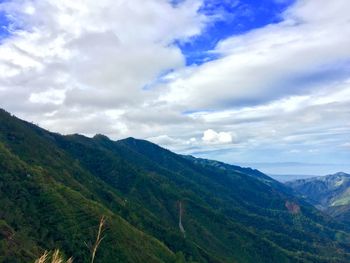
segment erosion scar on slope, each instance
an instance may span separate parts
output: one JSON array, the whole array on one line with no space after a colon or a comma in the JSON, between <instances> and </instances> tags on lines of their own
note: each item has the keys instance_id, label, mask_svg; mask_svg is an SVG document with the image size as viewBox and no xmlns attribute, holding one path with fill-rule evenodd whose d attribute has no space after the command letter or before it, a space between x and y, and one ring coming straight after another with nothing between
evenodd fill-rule
<instances>
[{"instance_id":1,"label":"erosion scar on slope","mask_svg":"<svg viewBox=\"0 0 350 263\"><path fill-rule=\"evenodd\" d=\"M185 238L185 232L184 228L182 224L182 216L183 212L182 207L182 203L180 200L179 205L179 228L182 233L183 233L183 234Z\"/></svg>"}]
</instances>

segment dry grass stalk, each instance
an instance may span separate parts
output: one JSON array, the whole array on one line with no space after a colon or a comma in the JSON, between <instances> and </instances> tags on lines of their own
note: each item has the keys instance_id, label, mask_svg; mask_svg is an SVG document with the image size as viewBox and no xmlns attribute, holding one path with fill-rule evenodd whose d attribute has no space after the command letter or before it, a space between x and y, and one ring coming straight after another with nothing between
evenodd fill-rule
<instances>
[{"instance_id":1,"label":"dry grass stalk","mask_svg":"<svg viewBox=\"0 0 350 263\"><path fill-rule=\"evenodd\" d=\"M62 263L63 260L62 259L60 255L59 250L55 250L52 256L52 263Z\"/></svg>"},{"instance_id":2,"label":"dry grass stalk","mask_svg":"<svg viewBox=\"0 0 350 263\"><path fill-rule=\"evenodd\" d=\"M93 263L94 262L96 253L98 248L100 244L104 238L104 236L102 236L106 219L104 216L102 216L99 223L99 227L95 243L92 247L91 250L91 263ZM40 258L35 261L35 263L64 263L64 261L63 257L58 249L53 252L53 253L51 257L51 262L50 259L49 254L46 250L44 253ZM73 259L69 258L65 263L73 263Z\"/></svg>"},{"instance_id":3,"label":"dry grass stalk","mask_svg":"<svg viewBox=\"0 0 350 263\"><path fill-rule=\"evenodd\" d=\"M50 262L49 254L46 250L43 255L40 258L35 261L35 263L63 263L64 261L64 260L59 250L58 249L54 251L51 257L51 261ZM66 263L71 263L73 262L72 258L71 258L67 260Z\"/></svg>"},{"instance_id":4,"label":"dry grass stalk","mask_svg":"<svg viewBox=\"0 0 350 263\"><path fill-rule=\"evenodd\" d=\"M38 259L34 262L36 263L45 263L48 257L48 253L46 250L43 255Z\"/></svg>"},{"instance_id":5,"label":"dry grass stalk","mask_svg":"<svg viewBox=\"0 0 350 263\"><path fill-rule=\"evenodd\" d=\"M95 258L96 252L101 242L104 238L104 236L102 236L102 234L104 227L106 219L103 215L100 220L98 233L96 239L95 243L92 248L92 250L91 263L93 263Z\"/></svg>"}]
</instances>

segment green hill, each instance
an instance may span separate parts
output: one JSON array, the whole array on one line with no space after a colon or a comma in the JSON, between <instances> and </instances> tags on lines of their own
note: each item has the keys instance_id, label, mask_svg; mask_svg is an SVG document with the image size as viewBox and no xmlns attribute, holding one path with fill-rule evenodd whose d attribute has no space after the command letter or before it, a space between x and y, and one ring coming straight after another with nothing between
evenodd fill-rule
<instances>
[{"instance_id":1,"label":"green hill","mask_svg":"<svg viewBox=\"0 0 350 263\"><path fill-rule=\"evenodd\" d=\"M293 195L288 188L255 170L187 156L178 155L149 142L130 138L115 142L100 134L91 139L80 135L65 136L49 132L12 116L4 111L0 112L0 262L30 262L46 250L58 248L68 256L74 256L74 262L88 262L89 250L85 244L94 241L99 218L105 214L107 218L106 237L101 244L96 262L182 262L184 257L187 262L267 262L346 262L350 261L349 229L322 214L307 203ZM182 218L179 226L180 213Z\"/></svg>"}]
</instances>

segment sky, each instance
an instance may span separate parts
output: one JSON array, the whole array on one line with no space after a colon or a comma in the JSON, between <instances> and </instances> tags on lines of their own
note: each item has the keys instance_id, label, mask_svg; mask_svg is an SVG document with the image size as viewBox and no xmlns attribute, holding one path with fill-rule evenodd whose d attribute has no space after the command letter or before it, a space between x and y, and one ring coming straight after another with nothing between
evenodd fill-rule
<instances>
[{"instance_id":1,"label":"sky","mask_svg":"<svg viewBox=\"0 0 350 263\"><path fill-rule=\"evenodd\" d=\"M49 130L66 134L78 133L90 136L101 133L115 140L131 136L151 141L176 152L257 168L269 174L308 175L322 175L342 171L350 173L350 0L175 0L0 0L0 107L17 116Z\"/></svg>"}]
</instances>

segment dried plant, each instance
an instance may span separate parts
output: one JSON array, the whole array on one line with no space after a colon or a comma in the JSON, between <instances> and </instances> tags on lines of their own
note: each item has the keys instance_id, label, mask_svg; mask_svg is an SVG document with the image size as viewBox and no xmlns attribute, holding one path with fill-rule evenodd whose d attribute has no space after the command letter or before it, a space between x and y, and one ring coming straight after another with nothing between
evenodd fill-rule
<instances>
[{"instance_id":1,"label":"dried plant","mask_svg":"<svg viewBox=\"0 0 350 263\"><path fill-rule=\"evenodd\" d=\"M46 250L43 255L38 259L34 262L37 263L45 263L47 260L48 256L48 252Z\"/></svg>"},{"instance_id":2,"label":"dried plant","mask_svg":"<svg viewBox=\"0 0 350 263\"><path fill-rule=\"evenodd\" d=\"M69 258L66 262L63 258L63 257L58 249L57 249L52 253L51 257L49 252L45 251L43 255L34 262L37 263L73 263L73 258ZM106 219L103 215L100 220L99 225L98 231L94 245L91 248L91 263L93 263L95 259L95 257L97 250L100 245L100 244L104 238L103 233L104 228Z\"/></svg>"},{"instance_id":3,"label":"dried plant","mask_svg":"<svg viewBox=\"0 0 350 263\"><path fill-rule=\"evenodd\" d=\"M104 229L105 222L106 220L104 216L102 216L100 220L98 232L95 243L92 248L92 250L91 263L93 263L95 258L96 252L100 244L104 238L104 236L102 236L102 233Z\"/></svg>"},{"instance_id":4,"label":"dried plant","mask_svg":"<svg viewBox=\"0 0 350 263\"><path fill-rule=\"evenodd\" d=\"M50 254L46 251L44 253L40 258L35 261L35 263L68 263L72 263L73 262L72 258L71 258L66 261L63 258L63 257L58 249L53 252L51 257L50 258ZM49 259L51 258L51 260Z\"/></svg>"}]
</instances>

